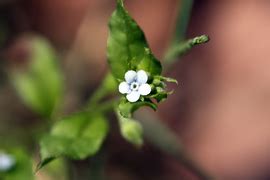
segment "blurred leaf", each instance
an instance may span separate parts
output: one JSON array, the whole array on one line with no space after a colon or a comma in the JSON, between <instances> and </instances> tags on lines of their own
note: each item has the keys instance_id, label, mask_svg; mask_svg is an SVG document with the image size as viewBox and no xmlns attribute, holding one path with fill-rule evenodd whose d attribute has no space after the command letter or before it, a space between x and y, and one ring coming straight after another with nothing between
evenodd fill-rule
<instances>
[{"instance_id":1,"label":"blurred leaf","mask_svg":"<svg viewBox=\"0 0 270 180\"><path fill-rule=\"evenodd\" d=\"M116 80L115 79L111 73L108 73L105 78L101 86L107 93L112 93L116 91L118 87L117 84Z\"/></svg>"},{"instance_id":2,"label":"blurred leaf","mask_svg":"<svg viewBox=\"0 0 270 180\"><path fill-rule=\"evenodd\" d=\"M3 180L32 180L34 179L34 175L33 175L31 158L23 151L17 148L16 149L9 152L9 155L13 157L14 157L15 164L13 168L8 171L4 172L0 172L0 179Z\"/></svg>"},{"instance_id":3,"label":"blurred leaf","mask_svg":"<svg viewBox=\"0 0 270 180\"><path fill-rule=\"evenodd\" d=\"M54 125L50 134L46 136L42 139L40 143L41 149L41 162L38 167L39 169L46 164L52 160L60 156L67 156L73 159L83 159L87 157L95 154L100 148L108 132L108 123L104 117L100 114L91 114L87 112L80 112L82 113L75 114L65 118Z\"/></svg>"},{"instance_id":4,"label":"blurred leaf","mask_svg":"<svg viewBox=\"0 0 270 180\"><path fill-rule=\"evenodd\" d=\"M125 9L122 0L117 0L117 7L112 16L109 23L110 35L108 39L107 49L108 59L113 75L119 80L124 80L124 74L129 70L144 70L152 75L160 75L162 68L160 62L155 58L150 49L145 37L144 33L134 20L133 20Z\"/></svg>"},{"instance_id":5,"label":"blurred leaf","mask_svg":"<svg viewBox=\"0 0 270 180\"><path fill-rule=\"evenodd\" d=\"M97 105L98 102L102 99L109 94L114 93L116 92L117 86L117 82L115 78L113 77L111 73L108 73L105 77L100 85L95 91L92 95L89 101L87 106L90 108L92 108Z\"/></svg>"},{"instance_id":6,"label":"blurred leaf","mask_svg":"<svg viewBox=\"0 0 270 180\"><path fill-rule=\"evenodd\" d=\"M49 43L45 39L39 38L34 38L31 42L32 51L31 52L31 56L27 69L23 71L17 71L12 74L11 79L18 93L24 102L35 111L46 117L49 117L55 108L61 98L63 91L63 77L62 73L59 68L58 61L55 52Z\"/></svg>"},{"instance_id":7,"label":"blurred leaf","mask_svg":"<svg viewBox=\"0 0 270 180\"><path fill-rule=\"evenodd\" d=\"M117 115L119 121L121 134L127 141L138 147L142 146L143 144L143 129L140 123L137 121L130 118L126 118L123 116L121 114L118 110L117 112L116 111Z\"/></svg>"},{"instance_id":8,"label":"blurred leaf","mask_svg":"<svg viewBox=\"0 0 270 180\"><path fill-rule=\"evenodd\" d=\"M68 169L66 161L64 158L58 158L53 161L45 166L43 170L46 175L50 176L51 179L65 180L68 179Z\"/></svg>"}]
</instances>

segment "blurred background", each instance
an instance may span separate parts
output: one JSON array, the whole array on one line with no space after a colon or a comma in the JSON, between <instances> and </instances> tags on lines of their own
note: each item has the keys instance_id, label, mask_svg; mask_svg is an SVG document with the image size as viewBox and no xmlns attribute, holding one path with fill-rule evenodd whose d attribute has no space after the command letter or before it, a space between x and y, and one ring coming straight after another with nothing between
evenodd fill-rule
<instances>
[{"instance_id":1,"label":"blurred background","mask_svg":"<svg viewBox=\"0 0 270 180\"><path fill-rule=\"evenodd\" d=\"M210 43L196 47L166 72L167 76L176 78L179 83L174 92L160 107L158 111L161 120L169 126L179 137L179 142L183 143L193 160L211 174L220 179L270 179L270 84L269 58L270 44L270 2L266 0L194 0L193 7L187 33L187 39L202 34L208 34L211 39ZM37 34L46 38L51 42L59 54L62 67L65 73L65 85L64 112L68 114L78 109L86 100L98 85L107 71L106 52L106 42L108 34L107 22L115 6L115 0L0 0L0 40L1 46L0 53L0 147L10 143L19 144L26 144L31 149L36 149L34 134L40 129L40 121L35 114L24 105L17 96L8 80L7 74L10 66L19 66L29 59L29 34ZM174 160L148 144L141 150L137 150L120 138L115 127L105 145L108 149L105 171L111 179L119 180L148 179L197 179L190 172ZM182 1L174 0L126 0L126 5L128 10L144 31L154 53L158 58L162 58L174 32L178 12ZM86 162L76 162L76 167L69 171L77 171L86 167ZM38 179L53 179L45 173L39 173Z\"/></svg>"}]
</instances>

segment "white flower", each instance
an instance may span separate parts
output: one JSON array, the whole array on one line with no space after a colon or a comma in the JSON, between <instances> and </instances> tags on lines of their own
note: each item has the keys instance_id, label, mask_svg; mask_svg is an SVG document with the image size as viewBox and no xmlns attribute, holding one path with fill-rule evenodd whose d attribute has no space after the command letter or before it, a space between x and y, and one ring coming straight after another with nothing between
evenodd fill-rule
<instances>
[{"instance_id":1,"label":"white flower","mask_svg":"<svg viewBox=\"0 0 270 180\"><path fill-rule=\"evenodd\" d=\"M11 156L7 154L3 153L0 152L0 172L2 171L6 171L13 167L15 163L15 162L14 158Z\"/></svg>"},{"instance_id":2,"label":"white flower","mask_svg":"<svg viewBox=\"0 0 270 180\"><path fill-rule=\"evenodd\" d=\"M130 70L125 73L125 81L120 83L119 88L119 92L123 94L127 94L126 97L129 102L134 102L138 101L141 95L148 95L151 91L151 86L148 84L147 83L148 78L147 73L143 70L139 70L138 72L132 71L134 70Z\"/></svg>"}]
</instances>

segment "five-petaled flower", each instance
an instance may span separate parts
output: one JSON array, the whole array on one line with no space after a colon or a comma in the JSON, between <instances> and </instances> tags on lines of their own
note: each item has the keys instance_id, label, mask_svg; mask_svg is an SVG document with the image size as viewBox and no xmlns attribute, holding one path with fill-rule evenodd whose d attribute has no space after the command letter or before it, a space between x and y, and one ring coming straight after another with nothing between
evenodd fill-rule
<instances>
[{"instance_id":1,"label":"five-petaled flower","mask_svg":"<svg viewBox=\"0 0 270 180\"><path fill-rule=\"evenodd\" d=\"M139 70L138 72L132 71L134 70L130 70L125 73L125 81L120 83L119 86L119 92L123 94L127 94L126 97L129 102L134 102L138 101L141 95L148 95L151 91L151 86L148 84L147 83L148 78L147 73L143 70Z\"/></svg>"}]
</instances>

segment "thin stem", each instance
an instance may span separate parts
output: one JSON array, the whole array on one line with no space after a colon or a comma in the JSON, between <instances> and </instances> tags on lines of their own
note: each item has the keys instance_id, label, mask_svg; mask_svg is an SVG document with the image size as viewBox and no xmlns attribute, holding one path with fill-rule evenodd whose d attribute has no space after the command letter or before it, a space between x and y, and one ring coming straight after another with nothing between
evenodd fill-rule
<instances>
[{"instance_id":1,"label":"thin stem","mask_svg":"<svg viewBox=\"0 0 270 180\"><path fill-rule=\"evenodd\" d=\"M89 104L86 106L90 108L94 108L99 102L101 100L108 95L111 94L115 93L116 91L117 84L114 78L111 73L107 73L104 78L102 82L98 88L95 91L89 100L87 104Z\"/></svg>"},{"instance_id":2,"label":"thin stem","mask_svg":"<svg viewBox=\"0 0 270 180\"><path fill-rule=\"evenodd\" d=\"M176 23L176 28L174 36L172 40L172 44L176 44L184 40L185 38L188 25L192 9L193 5L193 0L182 0L180 4L179 2L179 10L180 8L178 15Z\"/></svg>"},{"instance_id":3,"label":"thin stem","mask_svg":"<svg viewBox=\"0 0 270 180\"><path fill-rule=\"evenodd\" d=\"M103 148L97 155L90 158L89 159L88 161L90 166L89 167L89 174L88 179L98 180L102 180L106 179L105 176L105 169L106 157L106 153Z\"/></svg>"},{"instance_id":4,"label":"thin stem","mask_svg":"<svg viewBox=\"0 0 270 180\"><path fill-rule=\"evenodd\" d=\"M118 102L119 99L118 98L114 98L112 99L100 104L99 107L99 109L98 110L104 113L106 113L113 110L116 106Z\"/></svg>"},{"instance_id":5,"label":"thin stem","mask_svg":"<svg viewBox=\"0 0 270 180\"><path fill-rule=\"evenodd\" d=\"M100 100L104 98L108 93L107 93L106 89L104 89L102 85L98 87L95 91L91 97L88 102L88 105L87 105L90 109L90 107L92 108L96 106Z\"/></svg>"},{"instance_id":6,"label":"thin stem","mask_svg":"<svg viewBox=\"0 0 270 180\"><path fill-rule=\"evenodd\" d=\"M182 164L197 176L201 179L205 180L214 179L209 175L200 167L195 163L193 161L189 156L184 150L183 146L179 143L179 141L177 137L174 133L172 133L170 129L162 123L157 116L152 113L148 112L137 114L136 115L136 119L140 121L144 129L144 134L146 139L152 144L162 151L171 156L180 163Z\"/></svg>"},{"instance_id":7,"label":"thin stem","mask_svg":"<svg viewBox=\"0 0 270 180\"><path fill-rule=\"evenodd\" d=\"M172 65L177 59L178 56L182 56L187 53L191 49L195 46L201 44L206 43L209 41L209 37L206 35L202 35L188 40L182 43L176 44L169 49L168 50L165 55L164 60L165 65L164 63L165 68Z\"/></svg>"},{"instance_id":8,"label":"thin stem","mask_svg":"<svg viewBox=\"0 0 270 180\"><path fill-rule=\"evenodd\" d=\"M190 18L193 5L193 0L182 0L180 4L179 2L180 8L179 6L179 11L176 23L176 29L172 39L171 43L166 52L164 58L164 66L166 70L170 66L176 61L178 56L182 56L186 53L193 47L196 45L208 42L209 41L209 37L205 35L199 36L185 41L187 28Z\"/></svg>"}]
</instances>

